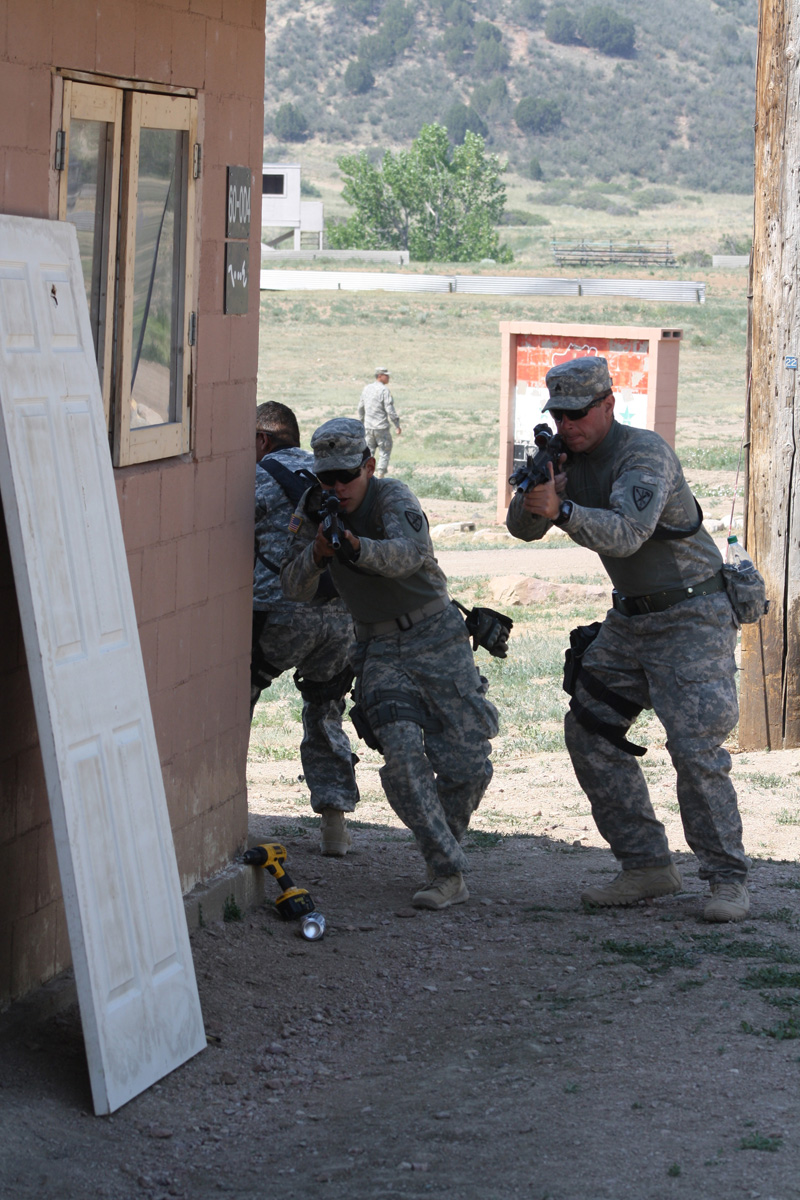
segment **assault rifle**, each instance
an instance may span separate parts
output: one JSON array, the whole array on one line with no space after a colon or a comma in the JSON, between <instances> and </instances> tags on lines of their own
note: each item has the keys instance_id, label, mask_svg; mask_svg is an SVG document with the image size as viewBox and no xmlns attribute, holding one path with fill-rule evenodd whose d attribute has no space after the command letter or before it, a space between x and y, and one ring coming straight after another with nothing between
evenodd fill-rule
<instances>
[{"instance_id":1,"label":"assault rifle","mask_svg":"<svg viewBox=\"0 0 800 1200\"><path fill-rule=\"evenodd\" d=\"M548 424L542 423L534 427L534 441L538 451L533 455L527 455L525 464L519 467L509 478L509 483L517 490L525 492L531 488L547 482L550 477L548 465L552 463L554 474L558 474L560 469L560 459L563 454L567 453L567 449L560 435L552 432Z\"/></svg>"},{"instance_id":2,"label":"assault rifle","mask_svg":"<svg viewBox=\"0 0 800 1200\"><path fill-rule=\"evenodd\" d=\"M349 563L354 560L355 553L351 545L343 535L345 531L339 515L341 510L340 499L332 492L325 492L319 510L323 535L333 548L339 561Z\"/></svg>"}]
</instances>

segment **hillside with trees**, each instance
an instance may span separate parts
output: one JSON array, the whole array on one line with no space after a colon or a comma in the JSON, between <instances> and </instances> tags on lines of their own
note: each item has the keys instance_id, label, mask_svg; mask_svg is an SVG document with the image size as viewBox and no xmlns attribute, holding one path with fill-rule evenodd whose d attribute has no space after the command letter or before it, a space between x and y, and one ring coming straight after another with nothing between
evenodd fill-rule
<instances>
[{"instance_id":1,"label":"hillside with trees","mask_svg":"<svg viewBox=\"0 0 800 1200\"><path fill-rule=\"evenodd\" d=\"M366 155L375 164L389 148L407 147L427 123L445 124L456 146L470 133L483 135L491 153L502 155L519 173L543 180L634 178L652 184L673 183L703 191L749 192L752 188L754 85L758 0L614 0L600 4L568 0L378 0L271 0L267 24L266 139L290 143L312 139Z\"/></svg>"}]
</instances>

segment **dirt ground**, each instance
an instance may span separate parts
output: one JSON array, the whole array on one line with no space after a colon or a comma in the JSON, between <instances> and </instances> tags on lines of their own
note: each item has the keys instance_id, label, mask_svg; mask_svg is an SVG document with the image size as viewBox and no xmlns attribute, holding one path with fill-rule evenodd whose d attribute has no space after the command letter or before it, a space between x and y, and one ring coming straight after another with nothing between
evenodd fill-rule
<instances>
[{"instance_id":1,"label":"dirt ground","mask_svg":"<svg viewBox=\"0 0 800 1200\"><path fill-rule=\"evenodd\" d=\"M736 756L747 846L754 858L752 917L742 926L705 926L699 919L704 888L680 833L666 754L650 749L647 767L657 811L666 821L686 885L683 894L632 909L585 913L577 900L582 886L609 878L614 864L598 838L564 752L500 762L469 839L471 900L443 913L416 912L408 902L423 873L416 849L380 795L377 762L359 765L361 794L352 853L342 860L321 858L298 760L254 765L250 777L251 834L287 843L292 877L310 890L329 923L324 940L308 944L268 906L195 930L192 941L209 1044L204 1052L109 1118L93 1117L77 1008L43 1019L12 1008L0 1021L0 1194L3 1200L247 1196L344 1198L415 1197L651 1200L704 1196L786 1199L800 1196L800 923L798 919L800 828L793 777L800 775L800 751Z\"/></svg>"}]
</instances>

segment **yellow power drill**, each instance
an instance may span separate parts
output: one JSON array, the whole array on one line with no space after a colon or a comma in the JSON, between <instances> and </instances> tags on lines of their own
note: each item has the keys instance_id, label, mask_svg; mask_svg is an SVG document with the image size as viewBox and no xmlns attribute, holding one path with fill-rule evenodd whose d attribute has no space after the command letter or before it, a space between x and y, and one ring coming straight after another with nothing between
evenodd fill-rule
<instances>
[{"instance_id":1,"label":"yellow power drill","mask_svg":"<svg viewBox=\"0 0 800 1200\"><path fill-rule=\"evenodd\" d=\"M276 843L268 843L251 848L244 853L243 860L245 864L264 868L272 874L282 892L275 903L279 915L285 920L296 919L314 911L315 906L311 896L306 889L295 887L292 880L282 866L288 854L284 845Z\"/></svg>"}]
</instances>

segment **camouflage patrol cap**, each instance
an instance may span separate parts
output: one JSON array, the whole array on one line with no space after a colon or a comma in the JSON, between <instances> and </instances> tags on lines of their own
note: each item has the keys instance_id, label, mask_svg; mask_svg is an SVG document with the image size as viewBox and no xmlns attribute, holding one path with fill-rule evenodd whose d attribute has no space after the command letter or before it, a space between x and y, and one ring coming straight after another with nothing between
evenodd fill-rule
<instances>
[{"instance_id":1,"label":"camouflage patrol cap","mask_svg":"<svg viewBox=\"0 0 800 1200\"><path fill-rule=\"evenodd\" d=\"M389 371L388 367L379 367L375 369L375 377L379 376L383 374L390 375L390 371Z\"/></svg>"},{"instance_id":2,"label":"camouflage patrol cap","mask_svg":"<svg viewBox=\"0 0 800 1200\"><path fill-rule=\"evenodd\" d=\"M311 448L314 454L313 470L315 474L333 470L354 470L362 465L367 447L365 429L360 421L350 418L335 418L325 423L314 432L311 438Z\"/></svg>"},{"instance_id":3,"label":"camouflage patrol cap","mask_svg":"<svg viewBox=\"0 0 800 1200\"><path fill-rule=\"evenodd\" d=\"M547 411L551 408L562 408L569 411L581 409L595 399L612 390L612 384L606 359L598 356L576 358L552 367L547 373L545 381L548 388L549 396L542 411Z\"/></svg>"}]
</instances>

